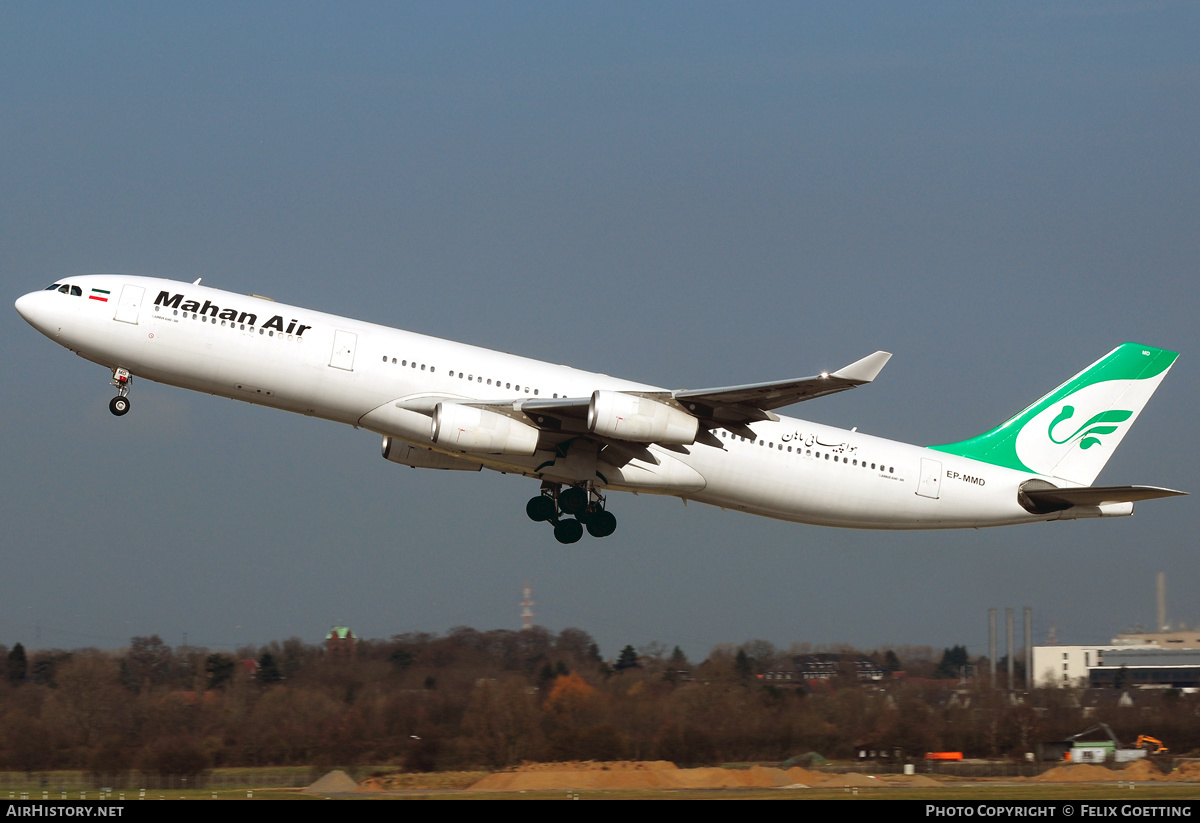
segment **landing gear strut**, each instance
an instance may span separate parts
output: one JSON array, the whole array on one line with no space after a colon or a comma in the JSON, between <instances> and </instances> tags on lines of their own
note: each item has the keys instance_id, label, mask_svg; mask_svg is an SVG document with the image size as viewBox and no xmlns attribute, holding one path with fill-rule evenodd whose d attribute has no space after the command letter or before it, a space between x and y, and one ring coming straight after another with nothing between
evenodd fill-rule
<instances>
[{"instance_id":1,"label":"landing gear strut","mask_svg":"<svg viewBox=\"0 0 1200 823\"><path fill-rule=\"evenodd\" d=\"M113 378L110 384L116 387L118 391L118 396L112 399L109 404L110 412L116 416L122 416L128 412L131 404L128 397L132 376L128 370L118 367L113 370Z\"/></svg>"},{"instance_id":2,"label":"landing gear strut","mask_svg":"<svg viewBox=\"0 0 1200 823\"><path fill-rule=\"evenodd\" d=\"M560 543L567 544L578 542L582 537L585 528L590 535L599 538L613 534L616 528L616 518L605 509L605 499L595 488L592 483L560 489L558 484L545 482L539 495L529 500L526 506L526 514L535 522L552 522L555 537Z\"/></svg>"}]
</instances>

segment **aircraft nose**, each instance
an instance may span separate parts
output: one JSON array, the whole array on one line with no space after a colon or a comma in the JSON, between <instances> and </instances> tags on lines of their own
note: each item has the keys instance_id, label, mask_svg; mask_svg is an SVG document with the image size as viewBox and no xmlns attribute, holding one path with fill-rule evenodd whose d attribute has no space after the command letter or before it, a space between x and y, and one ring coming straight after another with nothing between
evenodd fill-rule
<instances>
[{"instance_id":1,"label":"aircraft nose","mask_svg":"<svg viewBox=\"0 0 1200 823\"><path fill-rule=\"evenodd\" d=\"M15 308L24 320L37 329L44 332L50 321L47 310L44 293L40 292L32 292L19 297L15 302Z\"/></svg>"},{"instance_id":2,"label":"aircraft nose","mask_svg":"<svg viewBox=\"0 0 1200 823\"><path fill-rule=\"evenodd\" d=\"M33 312L33 299L36 293L30 293L22 296L16 300L15 305L17 311L27 322L31 322L31 316Z\"/></svg>"}]
</instances>

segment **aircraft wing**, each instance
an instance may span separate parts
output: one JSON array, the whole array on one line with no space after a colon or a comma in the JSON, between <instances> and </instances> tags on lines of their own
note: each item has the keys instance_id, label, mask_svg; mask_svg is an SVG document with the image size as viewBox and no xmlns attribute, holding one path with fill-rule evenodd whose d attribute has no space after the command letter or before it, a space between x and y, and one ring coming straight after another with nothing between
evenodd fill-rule
<instances>
[{"instance_id":1,"label":"aircraft wing","mask_svg":"<svg viewBox=\"0 0 1200 823\"><path fill-rule=\"evenodd\" d=\"M878 351L837 371L804 378L697 390L659 391L632 391L627 393L679 409L699 419L700 425L695 442L722 447L722 442L711 433L711 429L724 428L749 438L755 435L746 425L756 421L778 419L772 409L846 390L873 381L891 357L890 352ZM609 451L619 452L622 460L641 459L657 462L647 448L648 444L597 435L588 429L588 415L592 397L550 398L527 397L514 400L485 400L433 395L407 398L396 405L430 416L439 402L451 402L483 409L530 424L548 434L566 439L581 436L602 442ZM686 451L686 445L659 444L668 449Z\"/></svg>"},{"instance_id":2,"label":"aircraft wing","mask_svg":"<svg viewBox=\"0 0 1200 823\"><path fill-rule=\"evenodd\" d=\"M776 419L770 410L842 391L873 381L891 357L890 352L878 351L837 371L804 378L707 389L674 391L671 396L685 408L699 416L718 422L747 422L764 419Z\"/></svg>"},{"instance_id":3,"label":"aircraft wing","mask_svg":"<svg viewBox=\"0 0 1200 823\"><path fill-rule=\"evenodd\" d=\"M704 428L726 427L740 432L748 422L779 419L770 410L842 391L873 381L891 357L890 352L878 351L837 371L803 378L716 388L667 392L629 392L637 395L680 407L701 420ZM513 416L522 416L541 429L561 431L565 434L585 434L590 397L570 398L530 398L514 401L491 402L483 401L458 401ZM753 433L746 429L744 436L752 437Z\"/></svg>"}]
</instances>

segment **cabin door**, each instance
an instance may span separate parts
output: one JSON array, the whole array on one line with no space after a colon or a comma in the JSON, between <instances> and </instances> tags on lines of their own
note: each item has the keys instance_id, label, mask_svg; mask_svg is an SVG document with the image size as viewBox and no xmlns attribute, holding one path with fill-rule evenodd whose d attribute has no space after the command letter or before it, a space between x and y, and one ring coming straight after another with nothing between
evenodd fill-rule
<instances>
[{"instance_id":1,"label":"cabin door","mask_svg":"<svg viewBox=\"0 0 1200 823\"><path fill-rule=\"evenodd\" d=\"M352 371L353 367L357 334L346 331L335 330L334 342L329 365L336 368Z\"/></svg>"},{"instance_id":2,"label":"cabin door","mask_svg":"<svg viewBox=\"0 0 1200 823\"><path fill-rule=\"evenodd\" d=\"M114 320L136 325L139 321L140 306L145 292L145 287L129 284L123 286L114 316Z\"/></svg>"},{"instance_id":3,"label":"cabin door","mask_svg":"<svg viewBox=\"0 0 1200 823\"><path fill-rule=\"evenodd\" d=\"M942 469L940 461L922 458L920 478L916 494L934 499L939 498Z\"/></svg>"}]
</instances>

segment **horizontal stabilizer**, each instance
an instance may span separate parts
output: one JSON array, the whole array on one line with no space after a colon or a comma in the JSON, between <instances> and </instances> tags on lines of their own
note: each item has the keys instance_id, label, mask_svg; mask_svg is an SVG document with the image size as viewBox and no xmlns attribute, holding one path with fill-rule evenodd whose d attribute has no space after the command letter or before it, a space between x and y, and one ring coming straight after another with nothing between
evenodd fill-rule
<instances>
[{"instance_id":1,"label":"horizontal stabilizer","mask_svg":"<svg viewBox=\"0 0 1200 823\"><path fill-rule=\"evenodd\" d=\"M1130 503L1145 500L1184 495L1189 493L1165 488L1148 486L1111 486L1107 487L1079 487L1034 489L1022 488L1022 494L1041 512L1059 511L1075 506L1100 506L1116 503Z\"/></svg>"}]
</instances>

